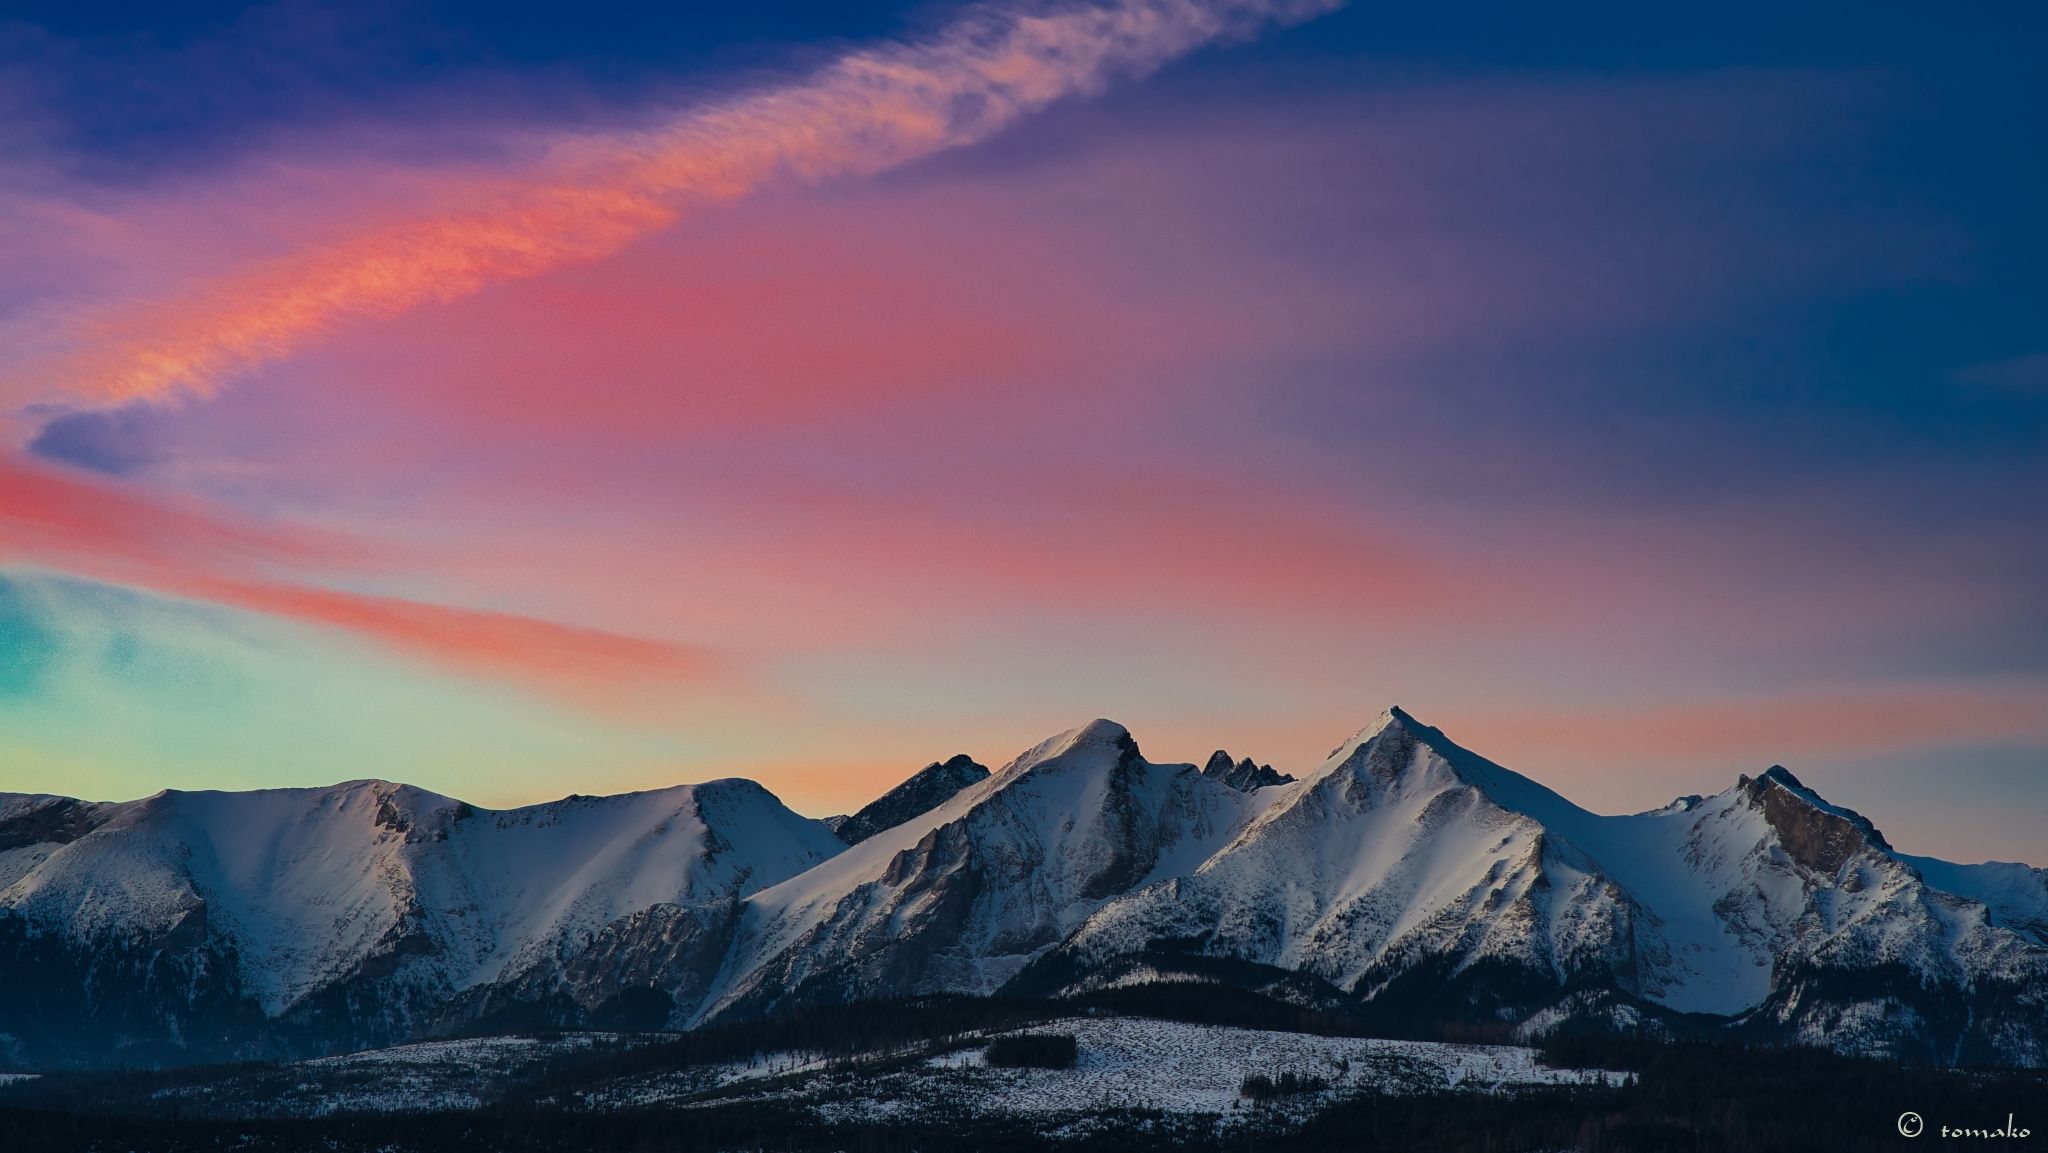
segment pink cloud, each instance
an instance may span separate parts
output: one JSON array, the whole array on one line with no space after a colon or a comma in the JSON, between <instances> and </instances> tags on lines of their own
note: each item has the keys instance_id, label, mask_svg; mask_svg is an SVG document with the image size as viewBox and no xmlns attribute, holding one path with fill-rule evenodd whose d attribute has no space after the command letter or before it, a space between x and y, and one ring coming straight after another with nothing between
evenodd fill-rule
<instances>
[{"instance_id":1,"label":"pink cloud","mask_svg":"<svg viewBox=\"0 0 2048 1153\"><path fill-rule=\"evenodd\" d=\"M954 235L950 244L895 212L844 212L781 200L581 269L399 322L374 335L342 342L304 370L345 407L362 407L423 422L420 443L446 448L543 441L556 451L601 454L718 439L736 427L800 428L848 416L864 421L884 405L1069 380L1083 390L1130 357L1118 345L1129 334L1102 300L1038 254L1036 238Z\"/></svg>"},{"instance_id":2,"label":"pink cloud","mask_svg":"<svg viewBox=\"0 0 2048 1153\"><path fill-rule=\"evenodd\" d=\"M538 167L465 183L447 210L374 223L222 276L163 300L124 305L83 319L75 348L13 388L32 399L45 392L102 405L212 391L332 330L616 252L632 241L670 225L687 209L780 185L878 173L935 153L978 142L1062 99L1098 90L1114 77L1144 73L1207 43L1249 35L1270 23L1306 19L1335 6L1330 0L1121 0L1110 4L1053 10L980 8L929 39L855 51L806 80L687 110L647 129L564 139Z\"/></svg>"},{"instance_id":3,"label":"pink cloud","mask_svg":"<svg viewBox=\"0 0 2048 1153\"><path fill-rule=\"evenodd\" d=\"M1646 280L1635 266L1578 268L1536 230L1509 227L1524 200L1554 212L1600 214L1604 203L1573 204L1574 167L1607 157L1636 103L1689 126L1666 146L1678 152L1715 140L1727 95L1705 85L1633 92L1524 92L1309 105L1198 118L1145 134L1094 125L1051 162L903 174L885 185L733 204L623 252L346 334L271 373L284 398L222 397L222 424L243 412L285 482L345 505L363 491L390 525L416 539L449 538L448 579L520 587L520 601L604 605L623 628L644 620L696 635L686 617L726 619L735 635L831 636L982 598L1065 609L1230 607L1239 616L1521 624L1591 648L1687 620L1755 626L1756 604L1714 588L1726 569L1711 540L1616 539L1587 524L1493 527L1417 516L1398 473L1336 487L1321 444L1286 459L1261 421L1267 379L1343 365L1363 402L1397 414L1410 399L1376 370L1469 341L1645 322L1707 275L1689 258L1680 276ZM524 575L565 536L577 538L589 575ZM1353 452L1361 462L1416 461L1419 445L1377 443L1367 423ZM1840 614L1791 613L1779 626L1811 632L1869 611L1837 597ZM1659 255L1706 257L1728 237L1680 230ZM1506 467L1446 442L1426 469ZM1504 205L1495 195L1509 171L1533 173Z\"/></svg>"},{"instance_id":4,"label":"pink cloud","mask_svg":"<svg viewBox=\"0 0 2048 1153\"><path fill-rule=\"evenodd\" d=\"M710 667L708 657L687 647L520 616L319 587L264 575L280 567L336 566L344 556L372 555L374 550L348 551L340 539L286 528L249 526L187 501L157 498L0 458L0 564L48 565L86 576L341 630L468 671L508 675L575 692L585 699L614 698L620 687L653 678L700 677Z\"/></svg>"}]
</instances>

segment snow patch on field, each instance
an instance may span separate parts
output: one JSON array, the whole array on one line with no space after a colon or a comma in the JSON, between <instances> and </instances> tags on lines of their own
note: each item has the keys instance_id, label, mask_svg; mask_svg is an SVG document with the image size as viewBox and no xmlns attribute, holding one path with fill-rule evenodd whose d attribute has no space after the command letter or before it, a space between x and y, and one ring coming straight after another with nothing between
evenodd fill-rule
<instances>
[{"instance_id":1,"label":"snow patch on field","mask_svg":"<svg viewBox=\"0 0 2048 1153\"><path fill-rule=\"evenodd\" d=\"M805 1103L827 1121L870 1120L884 1116L1005 1115L1042 1119L1128 1110L1252 1117L1258 1109L1239 1094L1246 1076L1294 1074L1327 1082L1327 1088L1269 1108L1307 1109L1359 1091L1400 1094L1447 1090L1501 1094L1526 1087L1626 1083L1627 1073L1546 1068L1531 1048L1331 1037L1137 1019L1074 1019L1018 1032L1073 1034L1078 1044L1077 1064L1072 1069L1004 1069L987 1067L982 1044L886 1071L841 1068L791 1080L778 1079L755 1088L729 1078L713 1093L713 1078L706 1078L691 1104L708 1105L743 1097Z\"/></svg>"},{"instance_id":2,"label":"snow patch on field","mask_svg":"<svg viewBox=\"0 0 2048 1153\"><path fill-rule=\"evenodd\" d=\"M1523 1086L1619 1082L1626 1075L1550 1068L1540 1065L1529 1048L1329 1037L1147 1020L1077 1020L1031 1031L1073 1033L1080 1051L1074 1069L988 1069L980 1049L951 1054L933 1061L931 1067L972 1070L984 1101L996 1111L1052 1113L1120 1106L1175 1112L1226 1112L1239 1102L1240 1084L1251 1073L1277 1077L1289 1072L1330 1082L1330 1093L1368 1089L1391 1093L1452 1089L1495 1093Z\"/></svg>"}]
</instances>

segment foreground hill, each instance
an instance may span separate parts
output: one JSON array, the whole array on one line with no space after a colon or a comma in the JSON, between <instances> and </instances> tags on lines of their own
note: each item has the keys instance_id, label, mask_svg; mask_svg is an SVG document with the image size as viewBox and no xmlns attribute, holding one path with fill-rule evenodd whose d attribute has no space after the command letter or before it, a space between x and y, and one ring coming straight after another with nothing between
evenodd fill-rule
<instances>
[{"instance_id":1,"label":"foreground hill","mask_svg":"<svg viewBox=\"0 0 2048 1153\"><path fill-rule=\"evenodd\" d=\"M1149 763L1123 727L1101 720L1047 740L993 773L926 770L892 794L855 846L743 780L493 812L401 785L363 781L321 790L169 794L121 804L0 795L0 1057L21 1064L306 1055L497 1025L687 1026L840 1003L933 993L1056 997L1162 983L1221 983L1390 1032L1531 1039L1562 1028L1812 1042L1849 1052L1945 1063L2048 1063L2048 873L2018 865L1958 865L1899 853L1865 818L1823 800L1781 767L1641 815L1595 815L1391 709L1300 780L1239 781L1189 765Z\"/></svg>"}]
</instances>

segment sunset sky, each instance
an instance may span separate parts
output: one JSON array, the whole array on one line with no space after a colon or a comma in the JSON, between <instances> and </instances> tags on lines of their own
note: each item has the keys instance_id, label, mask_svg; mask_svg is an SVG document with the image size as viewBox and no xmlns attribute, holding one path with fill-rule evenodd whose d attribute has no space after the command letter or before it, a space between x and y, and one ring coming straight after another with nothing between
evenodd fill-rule
<instances>
[{"instance_id":1,"label":"sunset sky","mask_svg":"<svg viewBox=\"0 0 2048 1153\"><path fill-rule=\"evenodd\" d=\"M1640 810L1781 763L1915 853L2048 862L2048 73L2038 65L2048 11L2035 5L1391 5L1300 0L1095 0L1070 4L297 2L144 4L16 0L0 11L0 789L105 797L386 777L497 806L744 774L815 816L854 808L923 763L964 750L990 765L1095 715L1124 721L1152 760L1198 760L1218 746L1300 773L1390 703L1598 811Z\"/></svg>"}]
</instances>

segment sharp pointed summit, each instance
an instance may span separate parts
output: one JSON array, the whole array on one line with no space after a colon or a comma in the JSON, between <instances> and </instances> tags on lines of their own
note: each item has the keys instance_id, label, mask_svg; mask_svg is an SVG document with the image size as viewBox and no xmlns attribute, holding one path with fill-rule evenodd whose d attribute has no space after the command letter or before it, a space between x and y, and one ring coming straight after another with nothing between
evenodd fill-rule
<instances>
[{"instance_id":1,"label":"sharp pointed summit","mask_svg":"<svg viewBox=\"0 0 2048 1153\"><path fill-rule=\"evenodd\" d=\"M1358 730L1342 744L1331 751L1329 758L1338 758L1348 751L1373 740L1387 730L1408 731L1418 727L1413 718L1398 706L1389 706L1376 715L1374 719Z\"/></svg>"},{"instance_id":2,"label":"sharp pointed summit","mask_svg":"<svg viewBox=\"0 0 2048 1153\"><path fill-rule=\"evenodd\" d=\"M1762 813L1786 851L1807 867L1829 872L1839 868L1854 855L1867 849L1890 854L1892 846L1868 819L1852 810L1832 804L1807 787L1783 766L1774 765L1756 778L1740 777L1738 787Z\"/></svg>"}]
</instances>

